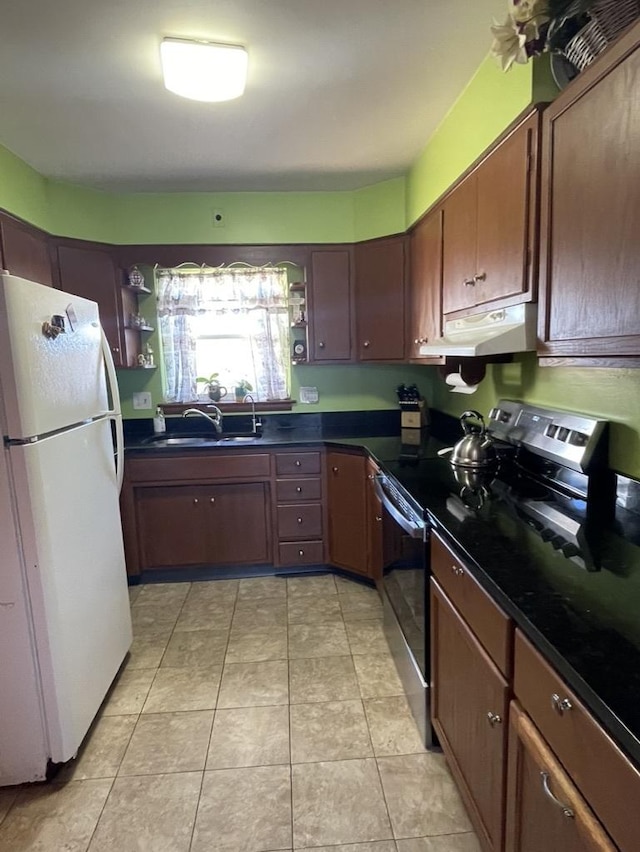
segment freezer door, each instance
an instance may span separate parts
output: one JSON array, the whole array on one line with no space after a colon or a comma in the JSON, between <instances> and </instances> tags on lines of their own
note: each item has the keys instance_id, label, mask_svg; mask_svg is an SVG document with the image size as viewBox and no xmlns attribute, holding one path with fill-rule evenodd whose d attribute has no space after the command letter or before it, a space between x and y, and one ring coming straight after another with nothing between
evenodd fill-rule
<instances>
[{"instance_id":1,"label":"freezer door","mask_svg":"<svg viewBox=\"0 0 640 852\"><path fill-rule=\"evenodd\" d=\"M97 306L94 302L4 273L0 275L0 383L4 413L2 425L4 436L18 440L46 434L103 414L109 408L101 346L101 333ZM52 317L61 317L66 330L54 337L43 333L43 323L52 321Z\"/></svg>"},{"instance_id":2,"label":"freezer door","mask_svg":"<svg viewBox=\"0 0 640 852\"><path fill-rule=\"evenodd\" d=\"M42 687L50 757L56 763L73 757L88 729L131 644L132 634L110 422L99 420L28 445L13 446L8 450L12 474Z\"/></svg>"}]
</instances>

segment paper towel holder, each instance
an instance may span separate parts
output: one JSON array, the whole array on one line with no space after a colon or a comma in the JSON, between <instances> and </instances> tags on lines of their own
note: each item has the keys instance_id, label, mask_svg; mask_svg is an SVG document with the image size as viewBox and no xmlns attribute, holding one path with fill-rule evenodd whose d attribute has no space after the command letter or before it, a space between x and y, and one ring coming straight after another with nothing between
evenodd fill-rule
<instances>
[{"instance_id":1,"label":"paper towel holder","mask_svg":"<svg viewBox=\"0 0 640 852\"><path fill-rule=\"evenodd\" d=\"M513 359L512 354L497 355L472 357L461 357L453 356L445 358L445 364L438 367L443 379L447 376L453 373L459 373L463 381L469 385L477 385L483 380L486 374L486 367L488 363L510 363Z\"/></svg>"}]
</instances>

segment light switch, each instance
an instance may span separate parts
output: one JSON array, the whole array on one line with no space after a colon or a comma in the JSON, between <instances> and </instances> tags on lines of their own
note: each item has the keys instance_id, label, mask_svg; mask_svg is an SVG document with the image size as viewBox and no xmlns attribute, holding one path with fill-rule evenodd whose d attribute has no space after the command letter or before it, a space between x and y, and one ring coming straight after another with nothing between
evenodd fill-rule
<instances>
[{"instance_id":1,"label":"light switch","mask_svg":"<svg viewBox=\"0 0 640 852\"><path fill-rule=\"evenodd\" d=\"M148 410L152 409L152 397L150 392L133 392L133 408L136 410Z\"/></svg>"}]
</instances>

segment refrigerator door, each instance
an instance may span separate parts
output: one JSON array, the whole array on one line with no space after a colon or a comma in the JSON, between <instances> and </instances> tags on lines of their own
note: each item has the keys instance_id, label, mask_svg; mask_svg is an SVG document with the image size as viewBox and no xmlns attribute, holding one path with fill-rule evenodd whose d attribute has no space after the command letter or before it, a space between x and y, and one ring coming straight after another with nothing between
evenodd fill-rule
<instances>
[{"instance_id":1,"label":"refrigerator door","mask_svg":"<svg viewBox=\"0 0 640 852\"><path fill-rule=\"evenodd\" d=\"M31 444L10 447L8 452L13 483L41 682L50 758L55 762L67 761L76 753L131 644L132 634L110 422L107 418L90 422Z\"/></svg>"},{"instance_id":2,"label":"refrigerator door","mask_svg":"<svg viewBox=\"0 0 640 852\"><path fill-rule=\"evenodd\" d=\"M106 413L109 409L102 352L98 307L95 303L36 283L2 273L0 277L0 382L4 404L3 434L13 440L22 440L56 431ZM60 317L65 331L49 337L42 328L44 323L52 323L53 317Z\"/></svg>"},{"instance_id":3,"label":"refrigerator door","mask_svg":"<svg viewBox=\"0 0 640 852\"><path fill-rule=\"evenodd\" d=\"M45 776L47 754L41 693L25 578L20 553L19 539L15 527L7 463L8 451L0 451L0 540L2 544L2 565L0 572L0 787L31 781L42 780Z\"/></svg>"}]
</instances>

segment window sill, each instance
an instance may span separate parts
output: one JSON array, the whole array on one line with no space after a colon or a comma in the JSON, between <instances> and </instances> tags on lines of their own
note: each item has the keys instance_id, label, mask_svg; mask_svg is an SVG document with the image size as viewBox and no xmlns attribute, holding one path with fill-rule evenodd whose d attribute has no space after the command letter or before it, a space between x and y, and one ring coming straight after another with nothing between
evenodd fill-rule
<instances>
[{"instance_id":1,"label":"window sill","mask_svg":"<svg viewBox=\"0 0 640 852\"><path fill-rule=\"evenodd\" d=\"M232 402L212 402L197 401L189 403L164 403L160 405L166 415L182 415L188 408L193 408L204 411L206 413L210 406L215 405L220 409L223 414L227 413L231 414L236 413L250 413L254 410L254 406L249 402L238 403ZM297 400L289 399L266 402L255 402L255 412L269 412L290 411Z\"/></svg>"}]
</instances>

